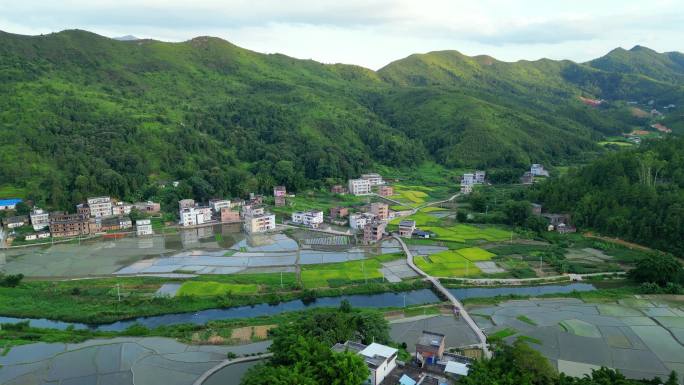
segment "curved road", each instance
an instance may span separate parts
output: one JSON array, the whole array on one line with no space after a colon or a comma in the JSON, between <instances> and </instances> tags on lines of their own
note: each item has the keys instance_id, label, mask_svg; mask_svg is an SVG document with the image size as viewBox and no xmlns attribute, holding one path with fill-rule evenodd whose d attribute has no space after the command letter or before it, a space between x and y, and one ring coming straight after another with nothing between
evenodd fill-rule
<instances>
[{"instance_id":1,"label":"curved road","mask_svg":"<svg viewBox=\"0 0 684 385\"><path fill-rule=\"evenodd\" d=\"M445 288L438 279L429 275L416 266L413 261L413 255L404 242L397 234L393 234L393 236L401 245L407 257L407 263L412 269L425 278L450 301L455 309L458 309L460 315L475 334L480 342L479 345L487 359L491 357L491 352L488 348L487 339L483 332L473 320L467 312L465 308L454 295Z\"/></svg>"}]
</instances>

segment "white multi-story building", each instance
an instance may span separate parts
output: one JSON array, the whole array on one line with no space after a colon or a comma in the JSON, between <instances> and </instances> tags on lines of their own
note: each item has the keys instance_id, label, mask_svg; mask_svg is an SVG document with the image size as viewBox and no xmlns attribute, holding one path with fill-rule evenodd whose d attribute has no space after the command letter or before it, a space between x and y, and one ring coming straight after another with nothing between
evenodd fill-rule
<instances>
[{"instance_id":1,"label":"white multi-story building","mask_svg":"<svg viewBox=\"0 0 684 385\"><path fill-rule=\"evenodd\" d=\"M369 180L363 179L350 179L348 182L348 190L350 194L357 195L367 195L371 193L371 184Z\"/></svg>"},{"instance_id":2,"label":"white multi-story building","mask_svg":"<svg viewBox=\"0 0 684 385\"><path fill-rule=\"evenodd\" d=\"M129 215L133 207L133 205L129 203L123 202L118 202L113 205L112 206L112 215L119 216L125 215Z\"/></svg>"},{"instance_id":3,"label":"white multi-story building","mask_svg":"<svg viewBox=\"0 0 684 385\"><path fill-rule=\"evenodd\" d=\"M531 174L534 176L541 176L546 177L550 176L548 171L544 169L543 165L539 164L532 164L530 170Z\"/></svg>"},{"instance_id":4,"label":"white multi-story building","mask_svg":"<svg viewBox=\"0 0 684 385\"><path fill-rule=\"evenodd\" d=\"M292 213L292 222L297 224L301 224L313 228L318 228L323 222L323 211L308 211L306 212L296 212Z\"/></svg>"},{"instance_id":5,"label":"white multi-story building","mask_svg":"<svg viewBox=\"0 0 684 385\"><path fill-rule=\"evenodd\" d=\"M229 200L214 199L209 201L210 206L214 213L220 214L222 208L231 208L231 201Z\"/></svg>"},{"instance_id":6,"label":"white multi-story building","mask_svg":"<svg viewBox=\"0 0 684 385\"><path fill-rule=\"evenodd\" d=\"M471 173L464 173L461 182L462 187L463 186L469 186L475 184L475 174Z\"/></svg>"},{"instance_id":7,"label":"white multi-story building","mask_svg":"<svg viewBox=\"0 0 684 385\"><path fill-rule=\"evenodd\" d=\"M39 208L36 208L30 212L30 221L32 226L35 231L41 230L49 226L49 213Z\"/></svg>"},{"instance_id":8,"label":"white multi-story building","mask_svg":"<svg viewBox=\"0 0 684 385\"><path fill-rule=\"evenodd\" d=\"M347 341L346 343L333 345L332 350L339 352L344 352L346 351L355 353L362 357L369 369L370 373L368 379L363 383L369 385L380 385L392 370L396 368L396 359L398 354L398 350L394 348L376 343L373 343L367 346L356 342Z\"/></svg>"},{"instance_id":9,"label":"white multi-story building","mask_svg":"<svg viewBox=\"0 0 684 385\"><path fill-rule=\"evenodd\" d=\"M383 185L386 183L385 182L380 174L374 173L370 173L368 174L363 174L361 175L361 179L369 181L369 182L371 186L376 186Z\"/></svg>"},{"instance_id":10,"label":"white multi-story building","mask_svg":"<svg viewBox=\"0 0 684 385\"><path fill-rule=\"evenodd\" d=\"M136 228L136 232L137 236L142 236L153 235L154 233L152 227L151 220L149 219L140 219L135 221Z\"/></svg>"},{"instance_id":11,"label":"white multi-story building","mask_svg":"<svg viewBox=\"0 0 684 385\"><path fill-rule=\"evenodd\" d=\"M103 197L96 197L88 198L87 201L90 212L91 217L99 218L102 217L112 216L112 203L110 197L105 196Z\"/></svg>"},{"instance_id":12,"label":"white multi-story building","mask_svg":"<svg viewBox=\"0 0 684 385\"><path fill-rule=\"evenodd\" d=\"M197 213L198 217L202 215L202 223L204 223L208 222L212 220L212 211L211 207L195 207L195 212Z\"/></svg>"},{"instance_id":13,"label":"white multi-story building","mask_svg":"<svg viewBox=\"0 0 684 385\"><path fill-rule=\"evenodd\" d=\"M484 171L477 170L479 171L475 171L474 178L475 176L475 183L478 184L485 184L486 172Z\"/></svg>"},{"instance_id":14,"label":"white multi-story building","mask_svg":"<svg viewBox=\"0 0 684 385\"><path fill-rule=\"evenodd\" d=\"M244 221L244 228L247 233L260 233L269 231L275 229L275 215L267 213L245 216Z\"/></svg>"},{"instance_id":15,"label":"white multi-story building","mask_svg":"<svg viewBox=\"0 0 684 385\"><path fill-rule=\"evenodd\" d=\"M194 207L189 207L185 208L180 208L180 224L185 227L190 226L194 226L199 225L204 223L204 215L198 215L198 213Z\"/></svg>"},{"instance_id":16,"label":"white multi-story building","mask_svg":"<svg viewBox=\"0 0 684 385\"><path fill-rule=\"evenodd\" d=\"M371 222L374 219L374 215L367 213L357 213L349 215L349 225L351 229L358 230L363 230L367 224Z\"/></svg>"}]
</instances>

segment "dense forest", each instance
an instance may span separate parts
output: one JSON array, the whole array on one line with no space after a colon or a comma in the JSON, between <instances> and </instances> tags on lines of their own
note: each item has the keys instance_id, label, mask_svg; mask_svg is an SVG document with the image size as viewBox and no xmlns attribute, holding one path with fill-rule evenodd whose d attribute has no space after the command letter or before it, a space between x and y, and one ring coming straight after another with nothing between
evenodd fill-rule
<instances>
[{"instance_id":1,"label":"dense forest","mask_svg":"<svg viewBox=\"0 0 684 385\"><path fill-rule=\"evenodd\" d=\"M566 164L589 159L602 151L595 141L636 128L648 128L648 120L633 117L624 101L684 104L681 54L660 54L643 48L627 51L614 51L601 60L584 64L546 60L505 63L486 56L468 57L452 50L411 56L374 71L351 65L330 65L273 54L258 54L216 38L202 37L178 44L148 40L120 41L77 30L38 36L22 36L0 32L0 164L0 197L18 196L52 208L67 208L89 195L106 194L129 200L152 198L168 203L179 197L243 196L251 191L267 191L275 184L285 184L290 190L323 186L381 165L400 168L432 160L448 167L527 167L529 163ZM599 108L589 108L580 102L579 96L610 99ZM666 123L676 131L684 132L684 125L674 113ZM168 189L169 181L180 181L178 189Z\"/></svg>"},{"instance_id":2,"label":"dense forest","mask_svg":"<svg viewBox=\"0 0 684 385\"><path fill-rule=\"evenodd\" d=\"M680 255L684 254L684 154L684 138L675 138L668 140L646 142L639 149L614 153L596 160L584 167L572 169L565 175L537 186L536 196L544 205L546 210L554 212L570 212L575 224L587 229L594 229L605 234L623 237L628 240Z\"/></svg>"}]
</instances>

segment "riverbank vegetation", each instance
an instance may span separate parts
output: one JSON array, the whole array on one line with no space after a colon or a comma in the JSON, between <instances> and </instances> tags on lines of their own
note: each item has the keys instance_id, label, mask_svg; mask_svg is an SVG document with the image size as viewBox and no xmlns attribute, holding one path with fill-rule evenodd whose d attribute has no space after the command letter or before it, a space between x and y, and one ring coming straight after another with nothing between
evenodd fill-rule
<instances>
[{"instance_id":1,"label":"riverbank vegetation","mask_svg":"<svg viewBox=\"0 0 684 385\"><path fill-rule=\"evenodd\" d=\"M269 289L259 294L248 293L229 290L217 295L183 295L175 297L155 296L157 289L164 283L181 281L159 278L113 278L63 281L25 281L14 287L0 287L0 315L21 318L42 318L47 317L56 320L94 324L110 323L115 321L139 317L173 313L182 313L214 308L226 308L264 303L275 304L286 301L295 300L312 301L319 297L330 297L359 294L372 294L386 292L397 292L428 288L428 284L419 280L405 281L400 283L374 282L352 286L316 289L286 288L280 291L279 278L274 277L260 282L270 284ZM193 286L202 285L206 282L215 282L244 287L248 284L238 274L227 276L206 276L191 281Z\"/></svg>"}]
</instances>

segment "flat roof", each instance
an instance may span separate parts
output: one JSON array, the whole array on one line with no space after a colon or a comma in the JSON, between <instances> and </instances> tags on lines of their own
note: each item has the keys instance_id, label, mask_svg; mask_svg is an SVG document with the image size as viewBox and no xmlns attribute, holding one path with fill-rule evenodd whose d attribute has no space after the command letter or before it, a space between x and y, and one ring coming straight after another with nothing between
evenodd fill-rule
<instances>
[{"instance_id":1,"label":"flat roof","mask_svg":"<svg viewBox=\"0 0 684 385\"><path fill-rule=\"evenodd\" d=\"M9 199L0 199L0 206L6 206L15 205L18 203L22 202L23 200L19 198L11 198Z\"/></svg>"},{"instance_id":2,"label":"flat roof","mask_svg":"<svg viewBox=\"0 0 684 385\"><path fill-rule=\"evenodd\" d=\"M418 340L418 344L426 346L434 346L439 347L444 339L445 337L443 334L430 332L431 331L422 331L422 333Z\"/></svg>"},{"instance_id":3,"label":"flat roof","mask_svg":"<svg viewBox=\"0 0 684 385\"><path fill-rule=\"evenodd\" d=\"M368 357L372 357L379 356L383 357L388 358L397 353L399 350L391 347L376 343L371 343L373 344L367 346L367 347L358 353L362 355Z\"/></svg>"},{"instance_id":4,"label":"flat roof","mask_svg":"<svg viewBox=\"0 0 684 385\"><path fill-rule=\"evenodd\" d=\"M469 371L468 365L466 364L454 361L448 361L446 365L445 372L446 373L451 373L463 376L467 376Z\"/></svg>"}]
</instances>

